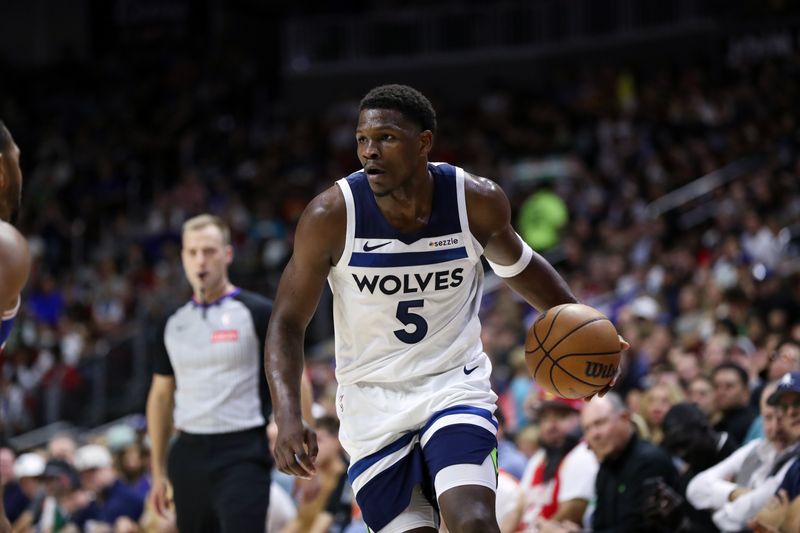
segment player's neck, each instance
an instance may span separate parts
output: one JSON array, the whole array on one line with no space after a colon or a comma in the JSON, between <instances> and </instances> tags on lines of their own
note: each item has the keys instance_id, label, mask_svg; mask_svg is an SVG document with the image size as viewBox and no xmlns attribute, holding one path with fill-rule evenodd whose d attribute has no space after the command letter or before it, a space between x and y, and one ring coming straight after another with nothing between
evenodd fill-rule
<instances>
[{"instance_id":1,"label":"player's neck","mask_svg":"<svg viewBox=\"0 0 800 533\"><path fill-rule=\"evenodd\" d=\"M394 190L386 196L376 197L376 201L387 220L391 225L402 231L413 231L427 225L432 210L433 186L433 179L426 167L424 174L410 178L406 184Z\"/></svg>"}]
</instances>

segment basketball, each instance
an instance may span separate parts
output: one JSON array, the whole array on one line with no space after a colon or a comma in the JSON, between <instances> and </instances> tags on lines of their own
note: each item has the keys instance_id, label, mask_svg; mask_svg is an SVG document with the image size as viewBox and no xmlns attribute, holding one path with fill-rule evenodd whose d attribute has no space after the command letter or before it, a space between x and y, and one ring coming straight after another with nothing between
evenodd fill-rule
<instances>
[{"instance_id":1,"label":"basketball","mask_svg":"<svg viewBox=\"0 0 800 533\"><path fill-rule=\"evenodd\" d=\"M527 333L525 348L527 365L534 379L540 387L558 396L571 399L586 397L607 386L616 375L620 360L620 341L615 327L603 313L589 306L581 304L563 304L552 308L537 318Z\"/></svg>"}]
</instances>

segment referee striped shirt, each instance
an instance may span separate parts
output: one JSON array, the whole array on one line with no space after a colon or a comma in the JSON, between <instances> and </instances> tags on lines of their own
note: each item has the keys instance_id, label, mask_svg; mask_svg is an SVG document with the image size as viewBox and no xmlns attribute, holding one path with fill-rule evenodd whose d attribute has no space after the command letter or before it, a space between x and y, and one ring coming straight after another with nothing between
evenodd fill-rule
<instances>
[{"instance_id":1,"label":"referee striped shirt","mask_svg":"<svg viewBox=\"0 0 800 533\"><path fill-rule=\"evenodd\" d=\"M262 361L267 326L272 306L271 300L257 294L237 288L214 302L202 304L190 300L166 319L163 330L163 342L155 358L154 372L161 375L174 376L176 384L174 422L176 428L187 433L212 434L235 432L266 425L271 409L269 394Z\"/></svg>"}]
</instances>

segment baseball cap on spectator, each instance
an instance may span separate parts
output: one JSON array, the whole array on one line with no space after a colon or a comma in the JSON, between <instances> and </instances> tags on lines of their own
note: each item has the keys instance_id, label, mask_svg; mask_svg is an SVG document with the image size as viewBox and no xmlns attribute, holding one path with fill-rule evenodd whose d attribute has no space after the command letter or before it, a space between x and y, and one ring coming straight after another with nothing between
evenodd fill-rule
<instances>
[{"instance_id":1,"label":"baseball cap on spectator","mask_svg":"<svg viewBox=\"0 0 800 533\"><path fill-rule=\"evenodd\" d=\"M660 311L659 305L655 299L650 296L639 296L630 303L630 313L635 316L646 320L653 321L658 318Z\"/></svg>"},{"instance_id":2,"label":"baseball cap on spectator","mask_svg":"<svg viewBox=\"0 0 800 533\"><path fill-rule=\"evenodd\" d=\"M125 450L136 442L136 432L132 427L126 424L118 424L111 427L106 433L106 442L109 448L113 452L117 452Z\"/></svg>"},{"instance_id":3,"label":"baseball cap on spectator","mask_svg":"<svg viewBox=\"0 0 800 533\"><path fill-rule=\"evenodd\" d=\"M776 390L769 397L767 401L768 405L774 406L777 405L783 395L788 392L795 392L800 393L800 371L793 371L785 374L780 379Z\"/></svg>"},{"instance_id":4,"label":"baseball cap on spectator","mask_svg":"<svg viewBox=\"0 0 800 533\"><path fill-rule=\"evenodd\" d=\"M75 467L79 472L83 472L92 469L107 467L112 466L112 457L108 449L103 446L94 444L90 444L81 447L76 451L75 460Z\"/></svg>"},{"instance_id":5,"label":"baseball cap on spectator","mask_svg":"<svg viewBox=\"0 0 800 533\"><path fill-rule=\"evenodd\" d=\"M45 470L45 466L46 462L44 458L38 454L34 453L26 453L18 456L14 463L13 470L15 478L20 479L26 477L37 477L42 475Z\"/></svg>"},{"instance_id":6,"label":"baseball cap on spectator","mask_svg":"<svg viewBox=\"0 0 800 533\"><path fill-rule=\"evenodd\" d=\"M542 390L540 390L537 396L538 403L536 407L536 413L538 417L546 410L553 409L565 411L573 411L577 413L580 413L585 403L583 399L568 399L557 396L549 392Z\"/></svg>"},{"instance_id":7,"label":"baseball cap on spectator","mask_svg":"<svg viewBox=\"0 0 800 533\"><path fill-rule=\"evenodd\" d=\"M67 462L61 459L50 459L46 464L44 470L41 475L43 478L60 479L72 490L77 490L80 486L80 481L76 469Z\"/></svg>"}]
</instances>

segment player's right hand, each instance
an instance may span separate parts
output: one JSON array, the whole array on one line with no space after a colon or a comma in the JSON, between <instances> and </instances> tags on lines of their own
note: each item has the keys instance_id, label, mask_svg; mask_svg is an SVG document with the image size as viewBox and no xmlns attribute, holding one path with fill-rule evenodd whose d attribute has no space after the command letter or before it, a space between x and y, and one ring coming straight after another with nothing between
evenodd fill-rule
<instances>
[{"instance_id":1,"label":"player's right hand","mask_svg":"<svg viewBox=\"0 0 800 533\"><path fill-rule=\"evenodd\" d=\"M315 462L317 457L318 449L316 433L307 425L299 419L288 422L278 423L278 431L274 454L276 466L281 472L303 478L309 478L316 474Z\"/></svg>"},{"instance_id":2,"label":"player's right hand","mask_svg":"<svg viewBox=\"0 0 800 533\"><path fill-rule=\"evenodd\" d=\"M624 352L630 348L630 344L620 335L618 335L620 343L620 348L621 360L617 367L617 372L609 384L596 392L585 397L584 400L588 402L595 396L602 397L614 387L617 383L622 374L622 369L625 363L624 359L625 357Z\"/></svg>"},{"instance_id":3,"label":"player's right hand","mask_svg":"<svg viewBox=\"0 0 800 533\"><path fill-rule=\"evenodd\" d=\"M150 498L153 508L157 515L163 518L167 518L168 516L167 511L170 506L170 502L168 496L168 480L162 476L153 476L150 493Z\"/></svg>"}]
</instances>

